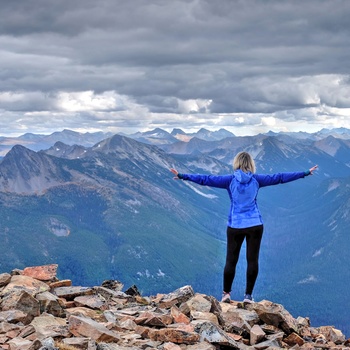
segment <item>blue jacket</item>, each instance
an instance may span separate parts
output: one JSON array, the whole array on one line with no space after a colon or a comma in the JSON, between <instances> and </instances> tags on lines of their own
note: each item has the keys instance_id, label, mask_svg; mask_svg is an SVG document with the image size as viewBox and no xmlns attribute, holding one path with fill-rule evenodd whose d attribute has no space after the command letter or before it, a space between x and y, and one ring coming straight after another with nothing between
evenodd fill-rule
<instances>
[{"instance_id":1,"label":"blue jacket","mask_svg":"<svg viewBox=\"0 0 350 350\"><path fill-rule=\"evenodd\" d=\"M257 197L259 188L294 181L310 174L309 171L281 173L272 174L270 175L246 173L239 169L232 174L219 176L213 175L187 174L178 174L178 177L184 180L188 180L198 184L212 187L223 188L227 190L231 201L231 205L227 225L233 228L245 228L263 224L262 218L257 203Z\"/></svg>"}]
</instances>

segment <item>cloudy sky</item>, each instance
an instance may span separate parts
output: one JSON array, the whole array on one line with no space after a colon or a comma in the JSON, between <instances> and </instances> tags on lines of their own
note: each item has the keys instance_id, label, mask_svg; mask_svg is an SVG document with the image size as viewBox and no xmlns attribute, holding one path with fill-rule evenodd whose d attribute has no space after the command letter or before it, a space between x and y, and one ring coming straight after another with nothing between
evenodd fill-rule
<instances>
[{"instance_id":1,"label":"cloudy sky","mask_svg":"<svg viewBox=\"0 0 350 350\"><path fill-rule=\"evenodd\" d=\"M214 130L225 128L240 136L269 131L317 131L323 128L350 127L350 0L289 0L84 0L13 0L2 2L0 28L0 136L15 136L29 132L47 134L66 128L82 132L107 131L127 133L150 130L157 127L170 131L174 128L181 128L186 131L195 131L202 127Z\"/></svg>"}]
</instances>

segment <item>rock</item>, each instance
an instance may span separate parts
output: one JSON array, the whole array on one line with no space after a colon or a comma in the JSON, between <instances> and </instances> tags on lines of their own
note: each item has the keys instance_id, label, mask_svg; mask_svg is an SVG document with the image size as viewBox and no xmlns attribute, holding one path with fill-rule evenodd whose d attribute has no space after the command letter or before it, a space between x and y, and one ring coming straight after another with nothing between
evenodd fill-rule
<instances>
[{"instance_id":1,"label":"rock","mask_svg":"<svg viewBox=\"0 0 350 350\"><path fill-rule=\"evenodd\" d=\"M32 267L27 267L23 270L22 275L29 276L38 280L44 281L48 281L52 280L56 278L56 276L58 265L56 264L51 264L49 265L38 266Z\"/></svg>"},{"instance_id":2,"label":"rock","mask_svg":"<svg viewBox=\"0 0 350 350\"><path fill-rule=\"evenodd\" d=\"M8 273L4 273L0 274L0 287L2 287L8 284L11 280L11 275Z\"/></svg>"},{"instance_id":3,"label":"rock","mask_svg":"<svg viewBox=\"0 0 350 350\"><path fill-rule=\"evenodd\" d=\"M285 333L280 331L281 332L279 332L272 334L266 336L267 341L269 341L273 343L277 343L281 345L284 337L285 337ZM297 344L296 346L298 346Z\"/></svg>"},{"instance_id":4,"label":"rock","mask_svg":"<svg viewBox=\"0 0 350 350\"><path fill-rule=\"evenodd\" d=\"M130 298L130 296L120 291L116 291L103 287L94 287L94 290L95 294L102 296L108 303L109 300L118 299L125 299L126 303Z\"/></svg>"},{"instance_id":5,"label":"rock","mask_svg":"<svg viewBox=\"0 0 350 350\"><path fill-rule=\"evenodd\" d=\"M250 334L250 344L253 345L254 345L260 342L264 339L266 334L265 333L261 328L259 325L255 324L251 329Z\"/></svg>"},{"instance_id":6,"label":"rock","mask_svg":"<svg viewBox=\"0 0 350 350\"><path fill-rule=\"evenodd\" d=\"M211 308L209 312L210 312L217 316L219 323L222 324L223 322L223 320L221 316L222 310L221 303L215 298L216 297L203 295L205 299L206 299L211 302Z\"/></svg>"},{"instance_id":7,"label":"rock","mask_svg":"<svg viewBox=\"0 0 350 350\"><path fill-rule=\"evenodd\" d=\"M262 302L249 304L248 303L247 308L254 310L262 321L268 324L276 327L280 327L286 334L290 334L292 332L298 332L297 322L291 315L282 305L271 302L272 301L263 300Z\"/></svg>"},{"instance_id":8,"label":"rock","mask_svg":"<svg viewBox=\"0 0 350 350\"><path fill-rule=\"evenodd\" d=\"M62 342L63 344L71 346L77 349L87 349L89 345L89 338L85 337L75 337L73 338L66 338L62 340Z\"/></svg>"},{"instance_id":9,"label":"rock","mask_svg":"<svg viewBox=\"0 0 350 350\"><path fill-rule=\"evenodd\" d=\"M52 282L49 284L50 288L52 289L60 287L67 287L72 286L72 281L68 279L64 280L63 280Z\"/></svg>"},{"instance_id":10,"label":"rock","mask_svg":"<svg viewBox=\"0 0 350 350\"><path fill-rule=\"evenodd\" d=\"M198 321L202 320L203 321L207 321L217 325L219 325L218 319L216 315L212 313L208 312L191 311L191 317L193 321Z\"/></svg>"},{"instance_id":11,"label":"rock","mask_svg":"<svg viewBox=\"0 0 350 350\"><path fill-rule=\"evenodd\" d=\"M161 308L170 308L171 306L178 305L185 302L194 296L194 292L191 286L185 286L178 289L173 292L166 295L165 295L160 299L159 304Z\"/></svg>"},{"instance_id":12,"label":"rock","mask_svg":"<svg viewBox=\"0 0 350 350\"><path fill-rule=\"evenodd\" d=\"M48 338L42 340L42 347L38 350L59 350L59 349L55 347L55 343L53 338L52 337L48 337Z\"/></svg>"},{"instance_id":13,"label":"rock","mask_svg":"<svg viewBox=\"0 0 350 350\"><path fill-rule=\"evenodd\" d=\"M20 338L12 338L8 343L10 347L11 350L27 350L32 349L32 341L27 340ZM41 346L40 344L39 348Z\"/></svg>"},{"instance_id":14,"label":"rock","mask_svg":"<svg viewBox=\"0 0 350 350\"><path fill-rule=\"evenodd\" d=\"M41 293L38 293L35 298L39 301L40 313L42 313L46 312L51 314L54 316L59 317L63 317L65 313L64 308L64 303L56 296L49 292L45 292Z\"/></svg>"},{"instance_id":15,"label":"rock","mask_svg":"<svg viewBox=\"0 0 350 350\"><path fill-rule=\"evenodd\" d=\"M135 323L139 325L155 326L160 327L164 327L167 325L171 324L173 320L171 316L172 315L152 312L151 311L141 312L140 315L136 318L135 319Z\"/></svg>"},{"instance_id":16,"label":"rock","mask_svg":"<svg viewBox=\"0 0 350 350\"><path fill-rule=\"evenodd\" d=\"M10 274L11 274L11 276L17 275L21 275L23 271L24 270L17 269L13 269Z\"/></svg>"},{"instance_id":17,"label":"rock","mask_svg":"<svg viewBox=\"0 0 350 350\"><path fill-rule=\"evenodd\" d=\"M12 324L5 321L0 321L0 334L6 333L12 330L19 329L22 327L19 325Z\"/></svg>"},{"instance_id":18,"label":"rock","mask_svg":"<svg viewBox=\"0 0 350 350\"><path fill-rule=\"evenodd\" d=\"M254 349L260 350L267 349L271 350L276 349L283 349L285 348L281 346L281 343L276 340L267 340L265 341L254 345Z\"/></svg>"},{"instance_id":19,"label":"rock","mask_svg":"<svg viewBox=\"0 0 350 350\"><path fill-rule=\"evenodd\" d=\"M180 346L176 344L169 342L167 342L163 344L163 349L166 350L182 350Z\"/></svg>"},{"instance_id":20,"label":"rock","mask_svg":"<svg viewBox=\"0 0 350 350\"><path fill-rule=\"evenodd\" d=\"M194 344L199 341L199 334L195 332L188 332L181 329L169 328L164 328L160 329L152 329L150 330L148 335L150 339L157 341L166 342L170 342L178 344Z\"/></svg>"},{"instance_id":21,"label":"rock","mask_svg":"<svg viewBox=\"0 0 350 350\"><path fill-rule=\"evenodd\" d=\"M103 325L91 319L72 315L68 318L69 326L69 331L75 336L81 337L81 336L85 337L89 337L96 341L113 342L117 342L120 340L120 336L115 332L109 330Z\"/></svg>"},{"instance_id":22,"label":"rock","mask_svg":"<svg viewBox=\"0 0 350 350\"><path fill-rule=\"evenodd\" d=\"M31 321L35 317L40 315L40 309L39 302L30 294L24 290L14 290L4 296L1 303L1 307L3 311L16 310L23 311L21 312L25 313L28 317L27 321Z\"/></svg>"},{"instance_id":23,"label":"rock","mask_svg":"<svg viewBox=\"0 0 350 350\"><path fill-rule=\"evenodd\" d=\"M308 327L310 326L310 322L309 318L300 317L300 315L297 319L298 326Z\"/></svg>"},{"instance_id":24,"label":"rock","mask_svg":"<svg viewBox=\"0 0 350 350\"><path fill-rule=\"evenodd\" d=\"M16 275L15 275L11 277L11 281L7 285L1 292L0 295L4 296L14 291L16 292L19 290L24 290L33 296L41 292L47 291L49 290L49 286L45 283L28 276Z\"/></svg>"},{"instance_id":25,"label":"rock","mask_svg":"<svg viewBox=\"0 0 350 350\"><path fill-rule=\"evenodd\" d=\"M62 318L58 318L53 316L49 314L45 314L35 318L31 323L35 330L36 336L38 339L42 340L46 338L52 337L53 338L62 336L66 336L67 332L66 320Z\"/></svg>"},{"instance_id":26,"label":"rock","mask_svg":"<svg viewBox=\"0 0 350 350\"><path fill-rule=\"evenodd\" d=\"M119 327L126 330L135 330L137 328L137 324L132 320L131 319L127 319L123 321L122 320L119 324Z\"/></svg>"},{"instance_id":27,"label":"rock","mask_svg":"<svg viewBox=\"0 0 350 350\"><path fill-rule=\"evenodd\" d=\"M178 307L174 306L172 306L170 312L171 310L171 315L176 323L180 323L189 324L190 322L190 318L185 315L185 314L180 311Z\"/></svg>"},{"instance_id":28,"label":"rock","mask_svg":"<svg viewBox=\"0 0 350 350\"><path fill-rule=\"evenodd\" d=\"M325 336L328 342L329 341L330 341L336 344L341 344L346 341L345 335L343 335L341 331L330 326L323 326L319 327L319 332Z\"/></svg>"},{"instance_id":29,"label":"rock","mask_svg":"<svg viewBox=\"0 0 350 350\"><path fill-rule=\"evenodd\" d=\"M68 300L75 300L73 299L79 296L90 295L94 294L93 293L93 289L88 287L82 287L76 286L78 287L62 287L54 288L52 293L59 297L64 298Z\"/></svg>"},{"instance_id":30,"label":"rock","mask_svg":"<svg viewBox=\"0 0 350 350\"><path fill-rule=\"evenodd\" d=\"M146 297L142 297L141 295L136 295L135 297L135 301L139 304L145 305L149 305L151 303L150 298Z\"/></svg>"},{"instance_id":31,"label":"rock","mask_svg":"<svg viewBox=\"0 0 350 350\"><path fill-rule=\"evenodd\" d=\"M118 291L122 291L123 287L124 287L123 283L120 282L116 280L106 280L100 285L103 287L111 290Z\"/></svg>"},{"instance_id":32,"label":"rock","mask_svg":"<svg viewBox=\"0 0 350 350\"><path fill-rule=\"evenodd\" d=\"M186 348L186 350L215 350L217 349L216 346L207 342L202 342L192 345L188 345Z\"/></svg>"},{"instance_id":33,"label":"rock","mask_svg":"<svg viewBox=\"0 0 350 350\"><path fill-rule=\"evenodd\" d=\"M6 311L1 311L0 314L0 322L7 321L5 322L14 323L19 323L26 324L30 323L31 319L31 317L25 313L19 310L10 310Z\"/></svg>"},{"instance_id":34,"label":"rock","mask_svg":"<svg viewBox=\"0 0 350 350\"><path fill-rule=\"evenodd\" d=\"M97 309L101 310L105 304L105 300L100 297L97 295L82 295L84 296L79 296L74 298L74 301L77 306L86 306L92 309Z\"/></svg>"},{"instance_id":35,"label":"rock","mask_svg":"<svg viewBox=\"0 0 350 350\"><path fill-rule=\"evenodd\" d=\"M96 350L129 350L139 350L133 348L125 347L115 344L99 343L97 346Z\"/></svg>"},{"instance_id":36,"label":"rock","mask_svg":"<svg viewBox=\"0 0 350 350\"><path fill-rule=\"evenodd\" d=\"M298 345L300 346L304 344L305 342L302 337L295 333L290 333L284 340L284 342L291 346Z\"/></svg>"},{"instance_id":37,"label":"rock","mask_svg":"<svg viewBox=\"0 0 350 350\"><path fill-rule=\"evenodd\" d=\"M134 285L132 286L125 291L125 294L132 296L140 296L140 291L139 293L138 289L136 285Z\"/></svg>"},{"instance_id":38,"label":"rock","mask_svg":"<svg viewBox=\"0 0 350 350\"><path fill-rule=\"evenodd\" d=\"M250 310L240 309L231 306L230 308L227 308L227 311L221 313L223 328L227 332L238 333L238 334L247 336L250 332L251 328L254 324L259 322L259 318L257 314L254 310Z\"/></svg>"},{"instance_id":39,"label":"rock","mask_svg":"<svg viewBox=\"0 0 350 350\"><path fill-rule=\"evenodd\" d=\"M98 312L98 310L93 310L89 308L85 307L73 307L75 308L70 308L66 310L67 317L71 316L72 315L84 317L93 319L97 322L99 322L103 323L107 321L106 316L105 318L104 313Z\"/></svg>"},{"instance_id":40,"label":"rock","mask_svg":"<svg viewBox=\"0 0 350 350\"><path fill-rule=\"evenodd\" d=\"M206 312L210 312L212 305L212 303L206 299L203 295L199 294L195 294L193 297L186 302L188 306L190 311Z\"/></svg>"},{"instance_id":41,"label":"rock","mask_svg":"<svg viewBox=\"0 0 350 350\"><path fill-rule=\"evenodd\" d=\"M227 346L239 349L239 344L232 338L216 325L209 322L206 322L201 325L197 330L196 328L196 332L198 332L200 336L200 341L206 341L213 344L217 344L221 346Z\"/></svg>"},{"instance_id":42,"label":"rock","mask_svg":"<svg viewBox=\"0 0 350 350\"><path fill-rule=\"evenodd\" d=\"M34 326L29 324L29 325L26 326L22 328L19 334L17 335L22 338L26 338L30 336L34 333L35 333L35 329Z\"/></svg>"}]
</instances>

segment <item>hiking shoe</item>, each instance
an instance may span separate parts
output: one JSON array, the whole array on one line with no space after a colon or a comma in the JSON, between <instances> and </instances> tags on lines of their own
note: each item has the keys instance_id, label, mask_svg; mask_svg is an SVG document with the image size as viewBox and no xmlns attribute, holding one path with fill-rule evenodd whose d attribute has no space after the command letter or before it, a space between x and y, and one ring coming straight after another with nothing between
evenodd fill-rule
<instances>
[{"instance_id":1,"label":"hiking shoe","mask_svg":"<svg viewBox=\"0 0 350 350\"><path fill-rule=\"evenodd\" d=\"M245 294L243 302L250 303L254 303L254 299L253 299L252 295L248 294Z\"/></svg>"},{"instance_id":2,"label":"hiking shoe","mask_svg":"<svg viewBox=\"0 0 350 350\"><path fill-rule=\"evenodd\" d=\"M223 296L222 297L221 302L228 303L232 302L231 301L230 297L230 293L227 293L223 292Z\"/></svg>"}]
</instances>

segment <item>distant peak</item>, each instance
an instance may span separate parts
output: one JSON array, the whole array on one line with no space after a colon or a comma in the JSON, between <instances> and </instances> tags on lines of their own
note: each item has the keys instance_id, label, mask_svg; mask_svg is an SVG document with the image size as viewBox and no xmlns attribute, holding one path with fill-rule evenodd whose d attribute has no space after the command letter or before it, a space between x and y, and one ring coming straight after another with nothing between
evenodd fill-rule
<instances>
[{"instance_id":1,"label":"distant peak","mask_svg":"<svg viewBox=\"0 0 350 350\"><path fill-rule=\"evenodd\" d=\"M142 134L146 135L161 134L169 134L168 132L160 128L155 128L155 129L148 131L147 131Z\"/></svg>"},{"instance_id":2,"label":"distant peak","mask_svg":"<svg viewBox=\"0 0 350 350\"><path fill-rule=\"evenodd\" d=\"M19 144L17 144L12 147L12 148L7 154L5 157L5 158L9 155L16 154L16 155L20 154L29 153L37 153Z\"/></svg>"},{"instance_id":3,"label":"distant peak","mask_svg":"<svg viewBox=\"0 0 350 350\"><path fill-rule=\"evenodd\" d=\"M178 128L174 128L171 133L171 135L175 136L176 135L184 135L186 134L182 129Z\"/></svg>"},{"instance_id":4,"label":"distant peak","mask_svg":"<svg viewBox=\"0 0 350 350\"><path fill-rule=\"evenodd\" d=\"M56 143L55 141L54 147L59 147L70 146L61 141L57 141Z\"/></svg>"}]
</instances>

